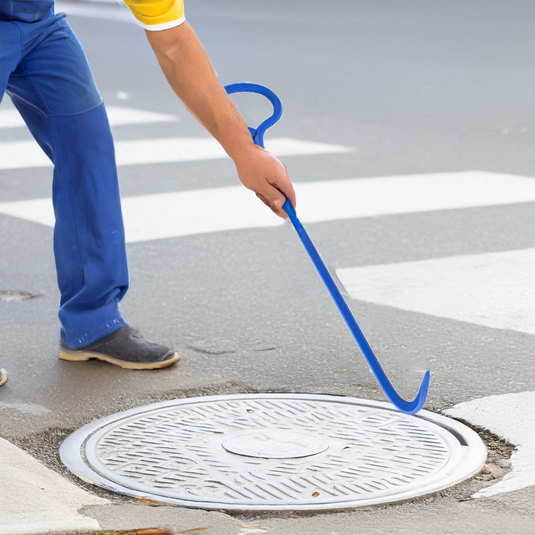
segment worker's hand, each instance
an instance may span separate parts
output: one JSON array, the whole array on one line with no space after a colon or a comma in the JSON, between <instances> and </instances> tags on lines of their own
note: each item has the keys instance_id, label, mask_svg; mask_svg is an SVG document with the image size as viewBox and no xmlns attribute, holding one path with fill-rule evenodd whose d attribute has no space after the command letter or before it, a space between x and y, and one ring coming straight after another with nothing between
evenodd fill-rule
<instances>
[{"instance_id":1,"label":"worker's hand","mask_svg":"<svg viewBox=\"0 0 535 535\"><path fill-rule=\"evenodd\" d=\"M256 193L257 197L265 203L274 213L283 218L288 217L282 206L287 198L295 209L296 205L296 196L285 166L273 155L259 146L251 144L234 160L236 165L238 175L244 186Z\"/></svg>"}]
</instances>

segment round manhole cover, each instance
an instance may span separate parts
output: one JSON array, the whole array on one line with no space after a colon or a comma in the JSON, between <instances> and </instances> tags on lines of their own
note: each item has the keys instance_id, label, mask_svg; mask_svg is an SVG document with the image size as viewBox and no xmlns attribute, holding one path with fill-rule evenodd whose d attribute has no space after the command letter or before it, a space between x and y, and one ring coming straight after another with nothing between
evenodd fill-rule
<instances>
[{"instance_id":1,"label":"round manhole cover","mask_svg":"<svg viewBox=\"0 0 535 535\"><path fill-rule=\"evenodd\" d=\"M119 493L192 507L234 510L303 510L336 509L390 502L425 495L451 486L477 473L486 461L486 449L476 433L456 421L423 410L416 416L404 415L385 403L342 397L301 394L244 394L183 399L153 404L113 415L89 424L67 437L60 449L61 459L69 469L84 480Z\"/></svg>"}]
</instances>

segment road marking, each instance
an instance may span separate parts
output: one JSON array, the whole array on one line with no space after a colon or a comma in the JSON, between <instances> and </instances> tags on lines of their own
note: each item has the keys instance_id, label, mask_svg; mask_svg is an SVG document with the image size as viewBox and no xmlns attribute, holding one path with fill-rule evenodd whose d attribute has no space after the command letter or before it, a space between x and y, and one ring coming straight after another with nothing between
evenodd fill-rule
<instances>
[{"instance_id":1,"label":"road marking","mask_svg":"<svg viewBox=\"0 0 535 535\"><path fill-rule=\"evenodd\" d=\"M117 2L117 8L115 9L110 6L86 5L73 4L69 2L56 2L55 13L65 12L69 15L103 19L102 20L137 24L136 20L128 8L124 4Z\"/></svg>"},{"instance_id":2,"label":"road marking","mask_svg":"<svg viewBox=\"0 0 535 535\"><path fill-rule=\"evenodd\" d=\"M214 138L164 138L141 140L119 141L115 143L117 166L180 162L226 158L229 157ZM51 163L35 141L18 141L0 143L0 169L4 170L21 168L50 167ZM349 152L353 149L344 146L321 143L303 141L287 138L271 138L266 146L272 153L278 156L325 154Z\"/></svg>"},{"instance_id":3,"label":"road marking","mask_svg":"<svg viewBox=\"0 0 535 535\"><path fill-rule=\"evenodd\" d=\"M510 175L473 171L467 172L412 175L402 175L390 177L352 179L307 183L300 192L299 205L300 218L305 222L318 222L343 219L465 208L535 201L535 179Z\"/></svg>"},{"instance_id":4,"label":"road marking","mask_svg":"<svg viewBox=\"0 0 535 535\"><path fill-rule=\"evenodd\" d=\"M535 334L535 287L533 280L535 261L535 249L511 251L451 257L402 263L337 269L336 273L346 290L352 298L397 308L481 325L492 328L505 329Z\"/></svg>"},{"instance_id":5,"label":"road marking","mask_svg":"<svg viewBox=\"0 0 535 535\"><path fill-rule=\"evenodd\" d=\"M461 403L443 412L448 416L465 420L472 424L484 427L493 433L507 440L517 447L511 457L512 469L504 478L494 485L484 488L472 496L476 498L488 497L501 493L522 489L535 484L535 392L520 393L492 396Z\"/></svg>"},{"instance_id":6,"label":"road marking","mask_svg":"<svg viewBox=\"0 0 535 535\"><path fill-rule=\"evenodd\" d=\"M136 109L124 107L106 106L109 122L112 127L126 125L150 123L172 122L180 120L177 116L152 112ZM17 109L10 107L6 109L0 109L0 129L9 128L26 127L25 123Z\"/></svg>"},{"instance_id":7,"label":"road marking","mask_svg":"<svg viewBox=\"0 0 535 535\"><path fill-rule=\"evenodd\" d=\"M274 215L255 198L253 193L240 186L159 194L122 198L122 205L125 224L127 241L134 242L245 228L267 227L283 224L283 220ZM55 223L51 200L47 198L5 203L0 203L0 213L20 218L52 227Z\"/></svg>"},{"instance_id":8,"label":"road marking","mask_svg":"<svg viewBox=\"0 0 535 535\"><path fill-rule=\"evenodd\" d=\"M354 179L294 184L299 198L298 212L303 223L312 223L399 213L406 213L516 203L535 200L535 179L478 172L467 172L454 174L421 175L365 179ZM222 188L166 193L123 198L123 208L128 242L133 242L211 232L281 225L283 221L274 215L254 198L251 192L239 185ZM54 218L50 199L35 199L31 200L0 203L0 212L12 216L53 227ZM370 268L372 272L377 269L388 269L382 266Z\"/></svg>"}]
</instances>

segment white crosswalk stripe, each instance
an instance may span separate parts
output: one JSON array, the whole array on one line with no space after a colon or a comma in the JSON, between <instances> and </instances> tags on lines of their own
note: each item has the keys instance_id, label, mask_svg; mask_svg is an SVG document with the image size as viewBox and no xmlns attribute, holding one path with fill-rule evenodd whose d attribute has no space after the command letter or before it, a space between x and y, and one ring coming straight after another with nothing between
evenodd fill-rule
<instances>
[{"instance_id":1,"label":"white crosswalk stripe","mask_svg":"<svg viewBox=\"0 0 535 535\"><path fill-rule=\"evenodd\" d=\"M132 108L111 106L106 106L110 127L118 126L149 123L174 122L179 120L178 116L174 115L164 114L146 111ZM5 109L0 109L0 129L26 127L26 126L19 112L14 108L9 107Z\"/></svg>"},{"instance_id":2,"label":"white crosswalk stripe","mask_svg":"<svg viewBox=\"0 0 535 535\"><path fill-rule=\"evenodd\" d=\"M521 250L459 256L411 262L341 269L336 270L338 277L352 298L411 311L482 325L493 328L520 331L535 335L535 286L533 282L535 274L535 249Z\"/></svg>"},{"instance_id":3,"label":"white crosswalk stripe","mask_svg":"<svg viewBox=\"0 0 535 535\"><path fill-rule=\"evenodd\" d=\"M219 159L228 157L218 142L211 138L181 137L172 138L129 140L115 142L117 164L121 166L166 163ZM0 144L0 170L46 167L53 166L50 161L34 140L24 140L20 141L7 141ZM353 149L344 146L285 138L270 138L267 143L267 147L274 155L281 156L323 154L348 152ZM152 112L125 107L111 106L107 108L109 120L112 127L126 125L169 122L178 121L178 116ZM16 128L26 126L16 108L0 109L0 129Z\"/></svg>"},{"instance_id":4,"label":"white crosswalk stripe","mask_svg":"<svg viewBox=\"0 0 535 535\"><path fill-rule=\"evenodd\" d=\"M139 165L219 159L228 157L217 141L212 138L164 138L156 139L120 141L115 142L117 166L131 165ZM0 170L41 167L50 167L52 164L35 141L15 141L0 144ZM349 152L350 148L338 145L310 142L286 138L271 138L265 147L277 156L307 155Z\"/></svg>"},{"instance_id":5,"label":"white crosswalk stripe","mask_svg":"<svg viewBox=\"0 0 535 535\"><path fill-rule=\"evenodd\" d=\"M535 179L480 172L468 172L362 179L354 179L294 184L299 200L299 218L305 223L309 223L401 213L410 213L535 201ZM134 242L220 231L275 226L283 222L261 204L250 201L252 193L241 186L166 193L123 198L122 202L128 242ZM0 203L0 213L24 219L52 227L54 222L51 200L47 198L12 202Z\"/></svg>"},{"instance_id":6,"label":"white crosswalk stripe","mask_svg":"<svg viewBox=\"0 0 535 535\"><path fill-rule=\"evenodd\" d=\"M93 3L89 4L66 2L58 1L56 4L56 13L65 12L69 15L94 18L110 21L129 23L137 25L137 23L130 11L122 2L118 1L117 6L123 5L123 9L110 9L106 6L102 6ZM106 2L111 3L115 4L115 2Z\"/></svg>"}]
</instances>

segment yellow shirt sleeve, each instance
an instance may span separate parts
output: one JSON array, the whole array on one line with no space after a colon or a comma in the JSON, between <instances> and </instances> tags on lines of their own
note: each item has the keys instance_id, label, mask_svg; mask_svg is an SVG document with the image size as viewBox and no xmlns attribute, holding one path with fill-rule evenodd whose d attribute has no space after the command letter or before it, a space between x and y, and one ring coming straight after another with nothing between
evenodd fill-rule
<instances>
[{"instance_id":1,"label":"yellow shirt sleeve","mask_svg":"<svg viewBox=\"0 0 535 535\"><path fill-rule=\"evenodd\" d=\"M180 25L185 21L183 0L123 0L139 23L145 30L156 31L168 29Z\"/></svg>"}]
</instances>

